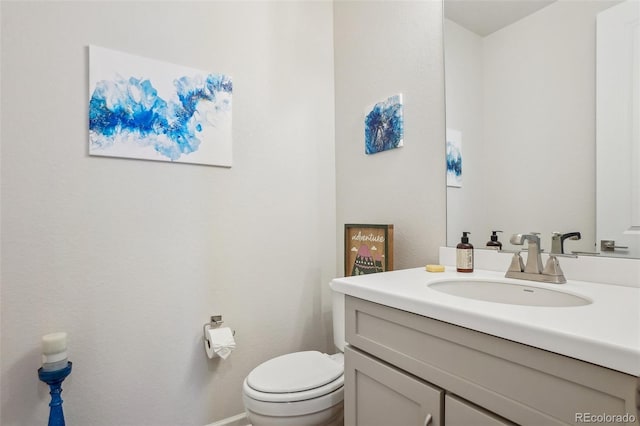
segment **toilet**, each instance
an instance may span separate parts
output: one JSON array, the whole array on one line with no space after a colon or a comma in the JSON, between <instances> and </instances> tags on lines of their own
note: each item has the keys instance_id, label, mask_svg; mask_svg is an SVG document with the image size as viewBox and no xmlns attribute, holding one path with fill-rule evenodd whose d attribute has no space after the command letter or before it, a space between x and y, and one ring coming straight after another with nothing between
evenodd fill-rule
<instances>
[{"instance_id":1,"label":"toilet","mask_svg":"<svg viewBox=\"0 0 640 426\"><path fill-rule=\"evenodd\" d=\"M252 370L244 380L242 394L244 406L248 419L252 426L343 426L344 370L344 294L334 293L332 299L334 343L340 352L330 355L315 351L306 351L287 354L268 360Z\"/></svg>"}]
</instances>

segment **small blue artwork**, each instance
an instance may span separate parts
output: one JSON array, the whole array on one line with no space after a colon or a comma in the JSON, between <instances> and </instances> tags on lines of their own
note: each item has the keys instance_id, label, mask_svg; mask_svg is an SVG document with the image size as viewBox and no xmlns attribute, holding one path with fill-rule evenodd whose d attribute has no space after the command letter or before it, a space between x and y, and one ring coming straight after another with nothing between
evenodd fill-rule
<instances>
[{"instance_id":1,"label":"small blue artwork","mask_svg":"<svg viewBox=\"0 0 640 426\"><path fill-rule=\"evenodd\" d=\"M453 129L446 129L446 170L447 186L452 187L462 187L462 155L461 132Z\"/></svg>"},{"instance_id":2,"label":"small blue artwork","mask_svg":"<svg viewBox=\"0 0 640 426\"><path fill-rule=\"evenodd\" d=\"M403 146L404 128L402 94L398 94L374 105L365 118L365 154L373 154Z\"/></svg>"},{"instance_id":3,"label":"small blue artwork","mask_svg":"<svg viewBox=\"0 0 640 426\"><path fill-rule=\"evenodd\" d=\"M90 45L89 153L93 155L133 158L231 167L231 113L233 85L230 77L130 55Z\"/></svg>"}]
</instances>

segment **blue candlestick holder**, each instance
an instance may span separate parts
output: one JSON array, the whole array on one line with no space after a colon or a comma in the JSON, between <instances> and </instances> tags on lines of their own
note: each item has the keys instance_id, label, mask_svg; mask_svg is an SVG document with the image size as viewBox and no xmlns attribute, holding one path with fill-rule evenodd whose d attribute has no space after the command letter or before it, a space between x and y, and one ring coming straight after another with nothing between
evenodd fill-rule
<instances>
[{"instance_id":1,"label":"blue candlestick holder","mask_svg":"<svg viewBox=\"0 0 640 426\"><path fill-rule=\"evenodd\" d=\"M62 388L61 385L65 378L71 373L72 367L72 362L68 362L66 367L57 370L49 371L44 371L42 367L38 369L38 376L40 380L48 384L50 387L51 402L49 404L50 410L48 426L65 426L64 416L62 406L63 401L61 397Z\"/></svg>"}]
</instances>

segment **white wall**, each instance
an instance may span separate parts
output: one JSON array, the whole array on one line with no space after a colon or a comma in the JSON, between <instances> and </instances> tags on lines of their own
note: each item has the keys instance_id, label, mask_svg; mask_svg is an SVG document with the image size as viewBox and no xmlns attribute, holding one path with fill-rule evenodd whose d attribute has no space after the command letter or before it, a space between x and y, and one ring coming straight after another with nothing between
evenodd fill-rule
<instances>
[{"instance_id":1,"label":"white wall","mask_svg":"<svg viewBox=\"0 0 640 426\"><path fill-rule=\"evenodd\" d=\"M440 1L376 2L337 1L334 6L336 113L337 250L339 273L344 271L343 227L345 223L394 223L394 261L396 270L438 261L438 246L444 244L446 227L444 146L445 142L442 37L442 6ZM368 156L364 152L364 118L368 107L398 93L403 93L405 134L404 147Z\"/></svg>"},{"instance_id":2,"label":"white wall","mask_svg":"<svg viewBox=\"0 0 640 426\"><path fill-rule=\"evenodd\" d=\"M595 16L599 11L611 6L612 2L566 1L557 2L482 39L483 119L482 154L478 157L466 157L471 151L468 143L469 135L463 134L463 186L481 179L484 185L483 204L450 206L448 215L475 213L475 208L486 208L486 224L482 234L473 236L472 243L482 248L489 239L490 231L496 227L505 231L503 239L506 246L510 234L533 231L540 231L544 249L550 249L551 232L581 231L583 240L566 243L569 250L593 251L595 238ZM464 166L476 162L482 163L477 176ZM457 242L457 235L447 235L449 244ZM447 115L448 122L453 121L452 114ZM459 84L453 80L447 87ZM465 222L458 216L457 223ZM447 80L451 76L447 67Z\"/></svg>"},{"instance_id":3,"label":"white wall","mask_svg":"<svg viewBox=\"0 0 640 426\"><path fill-rule=\"evenodd\" d=\"M242 412L241 381L253 367L272 356L301 349L331 350L328 283L335 273L334 73L331 2L2 2L2 139L1 390L2 426L46 424L49 398L47 386L38 381L36 371L40 364L40 337L50 331L67 330L74 373L64 382L64 407L68 425L201 425ZM234 164L232 169L87 156L88 51L89 44L234 76L233 138ZM214 313L224 314L225 323L236 330L237 351L225 362L207 360L201 343L202 324Z\"/></svg>"}]
</instances>

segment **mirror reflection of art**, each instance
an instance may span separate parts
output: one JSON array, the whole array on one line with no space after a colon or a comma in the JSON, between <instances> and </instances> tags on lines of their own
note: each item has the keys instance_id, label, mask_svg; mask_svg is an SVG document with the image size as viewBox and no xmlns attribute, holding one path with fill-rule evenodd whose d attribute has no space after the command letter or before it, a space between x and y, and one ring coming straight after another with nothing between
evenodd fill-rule
<instances>
[{"instance_id":1,"label":"mirror reflection of art","mask_svg":"<svg viewBox=\"0 0 640 426\"><path fill-rule=\"evenodd\" d=\"M401 147L403 146L404 128L402 94L398 94L374 105L365 118L365 150L366 154L373 154L384 151Z\"/></svg>"},{"instance_id":2,"label":"mirror reflection of art","mask_svg":"<svg viewBox=\"0 0 640 426\"><path fill-rule=\"evenodd\" d=\"M90 45L89 112L89 155L119 157L232 167L232 141L231 122L233 85L231 77L127 54Z\"/></svg>"},{"instance_id":3,"label":"mirror reflection of art","mask_svg":"<svg viewBox=\"0 0 640 426\"><path fill-rule=\"evenodd\" d=\"M452 187L462 187L462 155L461 136L461 132L453 129L446 129L446 172L447 186Z\"/></svg>"}]
</instances>

